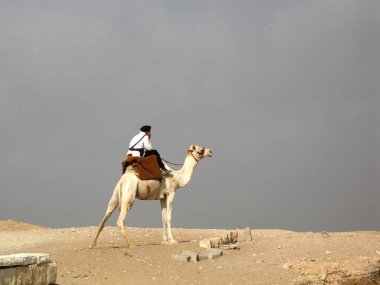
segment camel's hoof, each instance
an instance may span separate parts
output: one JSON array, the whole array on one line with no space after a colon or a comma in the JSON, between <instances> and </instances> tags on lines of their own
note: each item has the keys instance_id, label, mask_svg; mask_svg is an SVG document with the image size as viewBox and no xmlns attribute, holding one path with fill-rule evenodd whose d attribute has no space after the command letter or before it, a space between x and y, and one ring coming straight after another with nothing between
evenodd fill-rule
<instances>
[{"instance_id":1,"label":"camel's hoof","mask_svg":"<svg viewBox=\"0 0 380 285\"><path fill-rule=\"evenodd\" d=\"M173 239L174 240L170 240L169 239L168 244L173 245L179 243L177 241Z\"/></svg>"},{"instance_id":2,"label":"camel's hoof","mask_svg":"<svg viewBox=\"0 0 380 285\"><path fill-rule=\"evenodd\" d=\"M96 247L97 246L93 244L89 246L89 249L95 249Z\"/></svg>"},{"instance_id":3,"label":"camel's hoof","mask_svg":"<svg viewBox=\"0 0 380 285\"><path fill-rule=\"evenodd\" d=\"M162 241L161 244L164 245L169 245L169 242L167 241Z\"/></svg>"}]
</instances>

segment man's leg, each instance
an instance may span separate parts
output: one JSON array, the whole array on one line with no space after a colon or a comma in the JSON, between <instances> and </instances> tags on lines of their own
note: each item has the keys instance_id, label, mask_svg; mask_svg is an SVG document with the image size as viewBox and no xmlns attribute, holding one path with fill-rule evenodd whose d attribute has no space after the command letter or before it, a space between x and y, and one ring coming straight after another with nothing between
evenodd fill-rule
<instances>
[{"instance_id":1,"label":"man's leg","mask_svg":"<svg viewBox=\"0 0 380 285\"><path fill-rule=\"evenodd\" d=\"M156 151L158 150L147 150L146 149L144 157L145 156L156 155L158 164L159 164L159 167L165 171L167 170L164 164L163 163L161 158L158 152Z\"/></svg>"}]
</instances>

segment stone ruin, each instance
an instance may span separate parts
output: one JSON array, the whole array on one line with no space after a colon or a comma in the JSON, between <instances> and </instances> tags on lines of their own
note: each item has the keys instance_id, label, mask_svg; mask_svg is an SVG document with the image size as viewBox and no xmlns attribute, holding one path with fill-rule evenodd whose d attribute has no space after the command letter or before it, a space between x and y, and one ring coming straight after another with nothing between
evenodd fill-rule
<instances>
[{"instance_id":1,"label":"stone ruin","mask_svg":"<svg viewBox=\"0 0 380 285\"><path fill-rule=\"evenodd\" d=\"M51 255L42 253L19 253L21 254L0 255L0 284L5 285L22 285L20 284L36 285L55 284L57 277L57 266L55 262L53 262Z\"/></svg>"},{"instance_id":2,"label":"stone ruin","mask_svg":"<svg viewBox=\"0 0 380 285\"><path fill-rule=\"evenodd\" d=\"M250 228L249 227L244 229L244 231L240 230L230 231L218 237L210 238L201 240L199 244L201 248L216 248L233 249L237 249L239 248L238 243L239 239L241 241L252 241L252 236Z\"/></svg>"},{"instance_id":3,"label":"stone ruin","mask_svg":"<svg viewBox=\"0 0 380 285\"><path fill-rule=\"evenodd\" d=\"M204 239L199 242L199 246L205 251L203 253L199 253L196 251L183 250L181 254L176 255L172 255L172 259L179 261L188 261L198 262L205 259L213 259L218 258L223 255L222 249L227 250L236 249L240 249L238 242L239 240L252 241L252 237L250 228L245 228L243 232L240 230L230 231L225 233L218 237Z\"/></svg>"}]
</instances>

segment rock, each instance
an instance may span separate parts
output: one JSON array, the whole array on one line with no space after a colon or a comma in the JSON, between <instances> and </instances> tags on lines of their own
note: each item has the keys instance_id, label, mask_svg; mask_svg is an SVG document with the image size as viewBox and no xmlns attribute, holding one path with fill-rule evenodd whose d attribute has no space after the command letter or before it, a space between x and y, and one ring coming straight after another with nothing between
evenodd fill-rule
<instances>
[{"instance_id":1,"label":"rock","mask_svg":"<svg viewBox=\"0 0 380 285\"><path fill-rule=\"evenodd\" d=\"M217 248L210 248L212 249L208 249L206 253L208 258L210 259L214 259L220 257L223 253L221 249Z\"/></svg>"},{"instance_id":2,"label":"rock","mask_svg":"<svg viewBox=\"0 0 380 285\"><path fill-rule=\"evenodd\" d=\"M283 268L288 269L292 268L294 266L292 264L286 263L282 265Z\"/></svg>"},{"instance_id":3,"label":"rock","mask_svg":"<svg viewBox=\"0 0 380 285\"><path fill-rule=\"evenodd\" d=\"M230 234L230 243L234 243L238 242L238 235L239 237L238 231L231 231Z\"/></svg>"},{"instance_id":4,"label":"rock","mask_svg":"<svg viewBox=\"0 0 380 285\"><path fill-rule=\"evenodd\" d=\"M199 261L208 259L208 256L206 255L198 255L198 259Z\"/></svg>"},{"instance_id":5,"label":"rock","mask_svg":"<svg viewBox=\"0 0 380 285\"><path fill-rule=\"evenodd\" d=\"M228 244L230 239L230 237L229 233L227 233L223 234L220 238L221 245L222 244Z\"/></svg>"},{"instance_id":6,"label":"rock","mask_svg":"<svg viewBox=\"0 0 380 285\"><path fill-rule=\"evenodd\" d=\"M238 232L236 231L230 231L232 232L225 233L225 234L221 236L221 243L224 244L234 243L238 241Z\"/></svg>"},{"instance_id":7,"label":"rock","mask_svg":"<svg viewBox=\"0 0 380 285\"><path fill-rule=\"evenodd\" d=\"M215 259L220 257L220 255L216 253L210 253L207 255L208 259Z\"/></svg>"},{"instance_id":8,"label":"rock","mask_svg":"<svg viewBox=\"0 0 380 285\"><path fill-rule=\"evenodd\" d=\"M191 258L190 256L184 255L180 254L182 255L172 255L171 258L178 261L184 261L189 262Z\"/></svg>"},{"instance_id":9,"label":"rock","mask_svg":"<svg viewBox=\"0 0 380 285\"><path fill-rule=\"evenodd\" d=\"M252 241L252 237L250 228L248 227L246 228L245 229L245 240L248 241Z\"/></svg>"},{"instance_id":10,"label":"rock","mask_svg":"<svg viewBox=\"0 0 380 285\"><path fill-rule=\"evenodd\" d=\"M323 238L327 238L330 237L329 233L325 232L327 231L322 231L321 234Z\"/></svg>"},{"instance_id":11,"label":"rock","mask_svg":"<svg viewBox=\"0 0 380 285\"><path fill-rule=\"evenodd\" d=\"M235 244L222 245L222 248L226 250L229 250L240 249L239 245L235 243Z\"/></svg>"},{"instance_id":12,"label":"rock","mask_svg":"<svg viewBox=\"0 0 380 285\"><path fill-rule=\"evenodd\" d=\"M219 248L222 243L221 238L211 238L210 241L210 247L213 248Z\"/></svg>"},{"instance_id":13,"label":"rock","mask_svg":"<svg viewBox=\"0 0 380 285\"><path fill-rule=\"evenodd\" d=\"M223 245L225 244L236 243L238 240L238 232L236 231L232 231L224 234L220 237L211 238L207 239L204 239L200 241L200 247L203 248L220 248L222 244Z\"/></svg>"}]
</instances>

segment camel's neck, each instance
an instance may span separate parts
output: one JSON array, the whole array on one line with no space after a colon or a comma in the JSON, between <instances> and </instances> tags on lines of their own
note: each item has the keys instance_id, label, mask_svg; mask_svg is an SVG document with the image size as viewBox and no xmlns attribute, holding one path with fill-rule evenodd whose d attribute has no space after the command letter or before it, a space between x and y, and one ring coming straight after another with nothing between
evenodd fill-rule
<instances>
[{"instance_id":1,"label":"camel's neck","mask_svg":"<svg viewBox=\"0 0 380 285\"><path fill-rule=\"evenodd\" d=\"M188 153L185 159L184 164L181 169L177 172L178 174L177 179L179 188L186 186L190 180L195 167L197 164L197 162L190 152Z\"/></svg>"}]
</instances>

